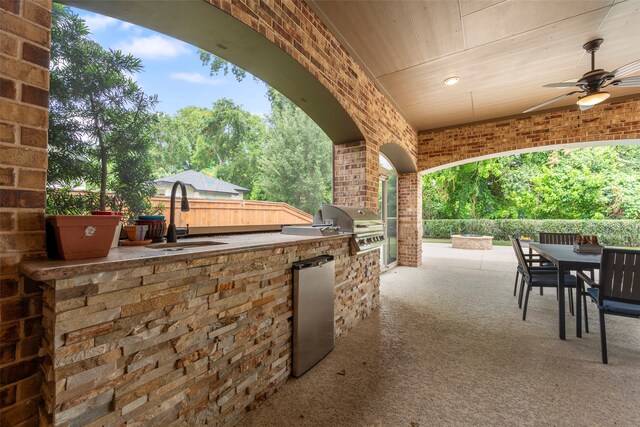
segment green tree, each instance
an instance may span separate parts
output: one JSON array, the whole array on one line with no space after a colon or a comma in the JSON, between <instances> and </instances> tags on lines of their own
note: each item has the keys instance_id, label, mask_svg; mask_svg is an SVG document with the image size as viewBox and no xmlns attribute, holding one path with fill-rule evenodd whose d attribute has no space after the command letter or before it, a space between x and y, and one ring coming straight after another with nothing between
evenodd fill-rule
<instances>
[{"instance_id":1,"label":"green tree","mask_svg":"<svg viewBox=\"0 0 640 427\"><path fill-rule=\"evenodd\" d=\"M502 172L499 164L495 162L477 162L446 169L427 177L423 190L423 205L425 214L432 219L441 217L452 218L475 218L484 217L500 209L501 188L500 183Z\"/></svg>"},{"instance_id":2,"label":"green tree","mask_svg":"<svg viewBox=\"0 0 640 427\"><path fill-rule=\"evenodd\" d=\"M331 201L332 167L331 142L324 132L301 110L290 101L273 89L269 89L269 96L272 106L271 114L268 119L269 125L269 136L260 162L259 197L265 199L284 202L310 213L314 213L322 203Z\"/></svg>"},{"instance_id":3,"label":"green tree","mask_svg":"<svg viewBox=\"0 0 640 427\"><path fill-rule=\"evenodd\" d=\"M611 146L579 149L569 149L507 156L459 166L425 175L423 189L423 212L426 219L486 218L493 219L518 218L545 219L583 219L616 218L640 219L640 177L637 172L640 167L640 146Z\"/></svg>"},{"instance_id":4,"label":"green tree","mask_svg":"<svg viewBox=\"0 0 640 427\"><path fill-rule=\"evenodd\" d=\"M173 116L163 113L158 113L158 120L153 131L155 142L151 152L154 165L154 176L157 178L177 173L192 168L192 157L197 147L205 146L203 130L207 121L213 117L213 112L206 108L190 106L181 109Z\"/></svg>"},{"instance_id":5,"label":"green tree","mask_svg":"<svg viewBox=\"0 0 640 427\"><path fill-rule=\"evenodd\" d=\"M232 73L238 82L244 80L248 74L255 80L258 81L258 79L245 71L245 70L213 54L209 52L199 49L198 52L202 64L209 67L210 76L218 75L221 71L225 76L230 72Z\"/></svg>"},{"instance_id":6,"label":"green tree","mask_svg":"<svg viewBox=\"0 0 640 427\"><path fill-rule=\"evenodd\" d=\"M261 151L258 173L254 182L251 197L255 199L281 201L313 214L323 202L330 202L332 198L332 149L331 142L324 132L301 110L285 97L270 87L267 94L271 103L271 112L268 118L268 139ZM239 82L251 74L225 60L207 52L200 51L200 58L204 66L208 66L211 75L232 73Z\"/></svg>"},{"instance_id":7,"label":"green tree","mask_svg":"<svg viewBox=\"0 0 640 427\"><path fill-rule=\"evenodd\" d=\"M530 178L531 190L535 197L535 204L531 208L532 216L537 219L600 219L605 217L607 208L607 201L604 195L604 190L606 186L607 173L605 164L611 163L611 158L607 160L601 159L589 154L585 156L583 152L575 150L568 150L564 151L552 151L549 155L547 164L542 166L536 175Z\"/></svg>"},{"instance_id":8,"label":"green tree","mask_svg":"<svg viewBox=\"0 0 640 427\"><path fill-rule=\"evenodd\" d=\"M224 98L213 103L210 117L204 124L203 131L203 138L197 140L194 151L191 157L191 163L196 170L204 170L221 179L250 189L255 185L258 168L258 157L262 149L266 135L266 129L263 119L244 110L231 100Z\"/></svg>"},{"instance_id":9,"label":"green tree","mask_svg":"<svg viewBox=\"0 0 640 427\"><path fill-rule=\"evenodd\" d=\"M605 190L605 194L608 200L609 217L613 218L640 219L640 172L640 146L620 146L616 147L607 147L615 150L617 155L617 167L615 171L612 171L611 177L608 181L609 184Z\"/></svg>"},{"instance_id":10,"label":"green tree","mask_svg":"<svg viewBox=\"0 0 640 427\"><path fill-rule=\"evenodd\" d=\"M149 97L140 89L131 76L143 69L139 59L113 50L107 51L89 38L89 32L83 20L69 9L56 4L53 9L52 21L51 72L50 82L49 177L49 187L69 187L80 182L99 189L99 209L104 210L109 202L112 208L120 210L126 207L131 214L142 211L148 206L147 197L154 193L149 152L153 141L150 132L156 116L152 111L157 101L155 96ZM107 191L112 191L115 195L108 202ZM55 211L55 206L49 205L50 210Z\"/></svg>"}]
</instances>

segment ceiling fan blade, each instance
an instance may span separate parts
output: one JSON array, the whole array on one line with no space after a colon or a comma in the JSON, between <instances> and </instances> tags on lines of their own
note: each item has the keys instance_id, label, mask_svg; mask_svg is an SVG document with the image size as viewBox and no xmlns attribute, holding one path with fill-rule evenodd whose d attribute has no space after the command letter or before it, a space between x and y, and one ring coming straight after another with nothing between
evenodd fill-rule
<instances>
[{"instance_id":1,"label":"ceiling fan blade","mask_svg":"<svg viewBox=\"0 0 640 427\"><path fill-rule=\"evenodd\" d=\"M551 99L544 102L528 109L524 111L523 112L523 113L527 113L533 111L550 104L560 100L566 97L570 96L574 94L581 93L581 91L573 91L568 93L567 93Z\"/></svg>"},{"instance_id":2,"label":"ceiling fan blade","mask_svg":"<svg viewBox=\"0 0 640 427\"><path fill-rule=\"evenodd\" d=\"M640 87L640 76L633 76L635 77L630 77L618 80L614 80L606 86L623 87Z\"/></svg>"},{"instance_id":3,"label":"ceiling fan blade","mask_svg":"<svg viewBox=\"0 0 640 427\"><path fill-rule=\"evenodd\" d=\"M579 85L580 84L576 81L577 82L566 82L552 83L543 85L543 87L563 88L575 87Z\"/></svg>"},{"instance_id":4,"label":"ceiling fan blade","mask_svg":"<svg viewBox=\"0 0 640 427\"><path fill-rule=\"evenodd\" d=\"M620 67L612 72L615 78L620 78L638 71L640 71L640 60L635 60L637 61L632 62L621 67Z\"/></svg>"},{"instance_id":5,"label":"ceiling fan blade","mask_svg":"<svg viewBox=\"0 0 640 427\"><path fill-rule=\"evenodd\" d=\"M587 105L583 106L579 106L579 107L581 111L585 111L590 109L594 107L596 105Z\"/></svg>"}]
</instances>

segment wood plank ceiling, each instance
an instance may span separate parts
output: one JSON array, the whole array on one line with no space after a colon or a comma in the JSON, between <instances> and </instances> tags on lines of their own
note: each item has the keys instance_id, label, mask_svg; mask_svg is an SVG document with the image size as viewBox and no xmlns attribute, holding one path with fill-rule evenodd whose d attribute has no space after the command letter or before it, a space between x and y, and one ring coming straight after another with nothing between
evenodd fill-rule
<instances>
[{"instance_id":1,"label":"wood plank ceiling","mask_svg":"<svg viewBox=\"0 0 640 427\"><path fill-rule=\"evenodd\" d=\"M596 66L610 71L640 58L640 0L385 0L379 1L307 0L329 28L360 63L372 79L417 130L431 129L515 115L548 99L561 95L563 89L543 88L543 84L579 78L590 69L590 57L581 49L584 43L597 37L603 37L605 41L596 55ZM640 88L610 88L612 98L640 92ZM454 74L462 79L456 86L444 86L443 81ZM575 104L577 95L545 108Z\"/></svg>"}]
</instances>

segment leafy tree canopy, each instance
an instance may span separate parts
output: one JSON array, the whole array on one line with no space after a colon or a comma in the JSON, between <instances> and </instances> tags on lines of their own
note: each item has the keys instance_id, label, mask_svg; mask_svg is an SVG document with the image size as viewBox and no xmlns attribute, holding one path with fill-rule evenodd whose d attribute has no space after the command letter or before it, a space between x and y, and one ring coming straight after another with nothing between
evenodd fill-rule
<instances>
[{"instance_id":1,"label":"leafy tree canopy","mask_svg":"<svg viewBox=\"0 0 640 427\"><path fill-rule=\"evenodd\" d=\"M174 116L164 113L159 113L157 122L154 128L153 135L155 142L151 150L154 166L154 177L159 178L193 168L193 155L197 147L201 147L205 145L203 129L205 123L213 117L213 111L206 108L191 106L180 109Z\"/></svg>"},{"instance_id":2,"label":"leafy tree canopy","mask_svg":"<svg viewBox=\"0 0 640 427\"><path fill-rule=\"evenodd\" d=\"M331 142L318 126L301 110L276 90L269 88L267 95L271 104L271 112L267 118L251 114L229 99L220 99L214 103L211 109L200 109L193 107L181 110L174 116L161 115L156 131L157 147L153 156L158 174L174 173L191 168L252 190L250 197L254 199L285 202L310 213L315 212L322 203L331 201L332 169ZM209 66L211 75L230 72L240 81L249 76L244 70L207 52L199 51L203 65ZM164 154L167 148L171 148L171 154Z\"/></svg>"},{"instance_id":3,"label":"leafy tree canopy","mask_svg":"<svg viewBox=\"0 0 640 427\"><path fill-rule=\"evenodd\" d=\"M269 200L282 201L310 213L314 213L322 203L331 202L332 168L331 141L317 125L301 110L281 94L270 87L268 94L272 105L272 110L268 119L269 125L269 134L265 149L260 159L260 176L259 180L261 197Z\"/></svg>"},{"instance_id":4,"label":"leafy tree canopy","mask_svg":"<svg viewBox=\"0 0 640 427\"><path fill-rule=\"evenodd\" d=\"M258 79L245 71L245 70L213 54L209 52L199 49L198 52L202 64L209 67L209 71L211 76L222 74L227 76L230 71L232 73L238 82L244 80L249 74L254 80L258 81Z\"/></svg>"},{"instance_id":5,"label":"leafy tree canopy","mask_svg":"<svg viewBox=\"0 0 640 427\"><path fill-rule=\"evenodd\" d=\"M264 144L266 129L262 118L246 111L229 99L221 98L213 104L210 117L204 124L202 131L203 137L196 144L192 159L193 167L198 170L208 169L214 172L218 178L249 189L255 185L258 166L257 160Z\"/></svg>"},{"instance_id":6,"label":"leafy tree canopy","mask_svg":"<svg viewBox=\"0 0 640 427\"><path fill-rule=\"evenodd\" d=\"M109 202L113 209L122 210L126 207L131 214L142 211L148 206L147 197L154 192L149 153L153 141L150 132L155 120L155 115L152 111L157 101L156 96L147 96L131 77L142 70L141 60L130 55L124 55L121 51L106 50L89 38L89 32L83 20L68 8L54 4L52 18L50 98L49 161L49 188L70 187L80 182L100 190L99 208L104 210ZM55 203L49 203L49 212L58 212ZM107 201L107 190L115 195Z\"/></svg>"},{"instance_id":7,"label":"leafy tree canopy","mask_svg":"<svg viewBox=\"0 0 640 427\"><path fill-rule=\"evenodd\" d=\"M423 176L423 216L428 219L476 219L480 218L497 219L519 218L540 219L590 219L615 218L640 219L640 176L637 172L640 165L640 146L611 146L533 153L509 156L454 167Z\"/></svg>"}]
</instances>

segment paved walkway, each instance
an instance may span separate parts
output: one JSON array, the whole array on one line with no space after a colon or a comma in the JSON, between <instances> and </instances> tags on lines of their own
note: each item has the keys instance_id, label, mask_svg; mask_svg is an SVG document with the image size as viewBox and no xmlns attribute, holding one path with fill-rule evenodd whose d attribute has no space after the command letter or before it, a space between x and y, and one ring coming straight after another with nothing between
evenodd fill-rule
<instances>
[{"instance_id":1,"label":"paved walkway","mask_svg":"<svg viewBox=\"0 0 640 427\"><path fill-rule=\"evenodd\" d=\"M417 268L397 267L382 276L380 308L339 341L327 358L299 379L293 379L241 422L241 426L477 426L552 425L557 426L602 425L640 426L640 323L635 319L608 317L609 365L601 365L597 313L590 303L591 334L576 339L573 318L567 317L567 341L557 339L557 302L553 291L542 296L532 292L527 322L520 321L521 313L512 294L515 263L510 247L495 247L491 252L455 250L444 244L424 244L424 266Z\"/></svg>"},{"instance_id":2,"label":"paved walkway","mask_svg":"<svg viewBox=\"0 0 640 427\"><path fill-rule=\"evenodd\" d=\"M423 267L442 269L454 268L473 269L478 270L502 272L514 272L517 264L517 260L511 246L494 246L492 250L471 250L455 249L451 247L451 244L437 243L423 243Z\"/></svg>"}]
</instances>

